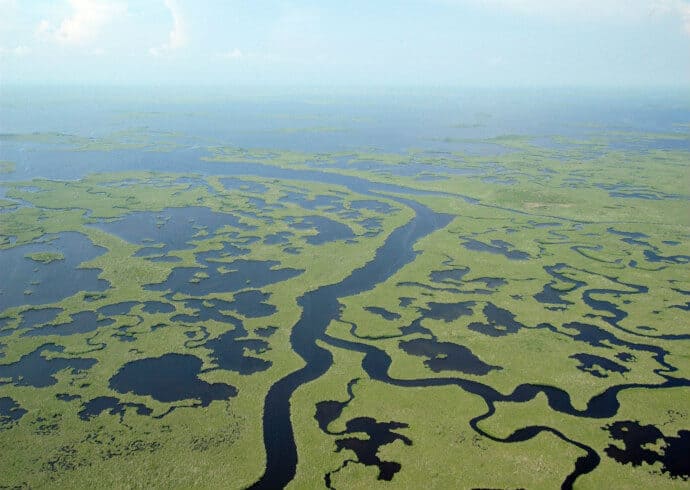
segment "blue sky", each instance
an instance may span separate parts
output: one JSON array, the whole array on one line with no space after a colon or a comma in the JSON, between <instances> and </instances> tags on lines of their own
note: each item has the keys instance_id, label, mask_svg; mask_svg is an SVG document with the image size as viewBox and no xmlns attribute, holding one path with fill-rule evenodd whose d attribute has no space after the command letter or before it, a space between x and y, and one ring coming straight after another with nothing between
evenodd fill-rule
<instances>
[{"instance_id":1,"label":"blue sky","mask_svg":"<svg viewBox=\"0 0 690 490\"><path fill-rule=\"evenodd\" d=\"M0 83L230 84L243 85L363 85L486 86L603 85L607 86L690 85L690 0L320 0L0 0Z\"/></svg>"}]
</instances>

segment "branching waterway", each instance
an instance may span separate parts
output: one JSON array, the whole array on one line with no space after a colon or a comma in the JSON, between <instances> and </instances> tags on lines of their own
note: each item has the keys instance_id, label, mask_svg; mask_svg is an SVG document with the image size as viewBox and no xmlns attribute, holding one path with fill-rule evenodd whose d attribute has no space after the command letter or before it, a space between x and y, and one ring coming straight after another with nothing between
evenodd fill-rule
<instances>
[{"instance_id":1,"label":"branching waterway","mask_svg":"<svg viewBox=\"0 0 690 490\"><path fill-rule=\"evenodd\" d=\"M667 380L661 384L628 383L611 387L590 400L585 411L574 408L567 392L552 386L525 384L518 386L510 395L504 395L487 385L473 380L458 378L439 378L412 380L394 379L387 374L392 360L384 351L369 345L333 338L325 333L331 321L339 319L341 311L339 299L364 292L385 281L416 257L414 246L417 241L449 224L455 216L435 212L420 203L391 194L418 193L407 188L386 184L377 184L361 178L311 171L278 169L279 177L322 182L344 185L354 191L377 197L386 197L410 208L416 213L413 219L391 233L370 262L353 272L339 283L327 285L307 293L297 300L303 312L291 332L291 347L305 362L305 366L274 383L266 396L263 415L266 468L264 474L251 488L283 488L295 477L298 455L290 414L290 400L296 390L326 373L333 363L332 353L316 344L319 340L333 346L364 353L363 368L371 379L402 387L414 387L457 386L465 391L482 397L488 408L486 413L475 418L469 423L474 431L497 442L512 443L531 439L543 432L548 432L586 453L576 460L573 470L562 483L563 488L571 488L578 477L594 470L600 464L600 456L591 448L568 437L554 428L543 426L530 426L519 429L505 439L496 438L479 427L479 423L494 414L496 402L510 402L523 403L532 400L540 393L545 394L550 407L559 412L575 416L591 418L604 418L614 416L620 406L617 397L621 391L633 388L657 389L690 385L689 380L674 378L665 373L659 373ZM261 164L233 168L237 174L252 173L263 176L267 168ZM663 362L665 351L658 354ZM541 325L536 328L549 328L551 325Z\"/></svg>"},{"instance_id":2,"label":"branching waterway","mask_svg":"<svg viewBox=\"0 0 690 490\"><path fill-rule=\"evenodd\" d=\"M357 269L341 282L321 287L302 296L297 302L302 309L302 316L293 328L290 341L293 350L305 360L306 365L275 383L269 391L265 402L263 419L264 425L264 438L267 460L265 473L252 488L282 488L294 477L297 463L297 452L290 415L290 398L299 387L323 375L333 365L333 358L329 351L318 346L316 341L324 338L324 334L331 321L339 318L340 306L338 298L354 295L373 288L379 283L384 281L415 258L414 244L420 239L445 226L453 219L452 215L436 213L426 207L408 199L394 198L398 202L412 208L416 214L410 222L392 232L381 247L376 252L374 259L361 268Z\"/></svg>"},{"instance_id":3,"label":"branching waterway","mask_svg":"<svg viewBox=\"0 0 690 490\"><path fill-rule=\"evenodd\" d=\"M469 425L475 433L496 442L515 443L532 439L546 432L579 449L581 454L561 485L570 489L579 476L595 470L602 457L592 448L553 427L534 425L519 428L501 439L482 429L481 423L495 414L497 403L526 403L543 393L551 410L576 417L603 419L614 417L620 406L618 396L622 391L635 388L654 389L690 386L689 379L671 376L678 371L666 358L669 352L658 345L632 342L588 323L567 323L561 329L547 323L531 326L518 323L509 312L488 304L484 311L487 318L503 314L511 318L498 321L505 330L496 330L493 325L473 324L474 328L489 335L501 335L524 328L547 330L555 335L584 342L594 346L603 344L651 354L661 367L654 372L664 380L660 383L628 382L611 386L590 399L584 409L576 409L567 390L543 384L520 384L506 395L487 384L461 377L434 377L418 379L396 379L389 372L392 360L385 351L368 344L329 336L326 331L331 322L341 320L342 306L340 300L372 289L388 280L416 258L415 245L426 236L447 226L457 216L437 212L416 201L402 197L409 194L451 196L479 206L494 208L522 215L532 213L487 204L459 195L417 190L391 184L373 182L363 178L313 170L291 169L250 162L238 162L227 165L204 161L196 155L171 167L168 160L154 158L146 164L149 170L186 171L192 159L196 171L204 174L259 177L339 185L371 198L391 200L414 211L413 218L390 234L368 263L352 272L340 282L319 287L297 298L302 314L290 333L291 349L304 360L304 366L275 382L268 391L262 412L266 465L262 476L250 488L283 488L295 479L298 457L290 409L293 396L300 388L326 374L333 365L333 355L318 343L364 354L362 367L370 379L401 387L427 387L454 386L483 399L487 411L470 419ZM636 339L687 340L688 333L654 336L626 329L619 324L627 315L622 306L601 297L647 294L647 286L630 284L619 279L573 268L563 262L545 269L553 279L573 286L569 291L583 287L582 301L594 311L603 312L601 319L613 328ZM472 362L481 363L467 347L440 341L421 325L422 318L417 318L401 337L414 331L433 337L403 342L400 347L410 355L424 355L424 349L439 347L440 356L436 360L446 364L461 358L464 368L455 370L471 374ZM189 366L189 372L200 372L201 362L193 356L167 354L129 367L165 370ZM509 243L495 239L488 244L473 238L465 238L460 242L466 249L504 255L509 260L527 260L530 254L511 248ZM142 415L149 409L143 405L120 403L116 398L100 397L89 402L79 416L86 421L107 409L122 410L128 405ZM570 269L603 277L618 288L588 288L585 282L570 278L564 271ZM471 314L474 301L450 305L431 303L426 305L456 307L454 311L438 312L439 318L449 319ZM150 393L131 383L124 368L110 383L122 392ZM535 297L539 302L568 304L561 296L566 293L547 285ZM229 398L237 393L233 386L219 385L214 393L201 400L201 406L207 406L212 400ZM648 260L686 263L687 255L662 256L649 246ZM580 361L584 370L607 360L581 352L570 357ZM469 268L437 272L438 282L450 278L456 285ZM186 379L190 387L185 397L207 390L208 386L194 375ZM75 172L108 170L112 162L105 159ZM69 328L82 333L83 314L75 314ZM35 357L40 360L40 351L58 348L48 343L19 363L27 363ZM27 314L24 320L28 326L31 315L56 316L60 309L46 309L39 314ZM119 163L126 168L137 168L138 161L125 158ZM246 336L240 322L229 338ZM202 208L188 208L183 212L198 215L201 210L210 216L211 212ZM255 358L256 370L269 368L270 363ZM166 283L147 289L180 290ZM372 311L384 316L393 314L382 308L370 307ZM245 276L236 275L235 290L245 283ZM186 241L168 247L191 248ZM190 222L178 219L171 222L191 227ZM482 364L485 372L502 367ZM134 219L143 219L154 213L138 213ZM45 297L34 295L36 303L46 303ZM44 330L34 329L32 336L45 335ZM186 275L183 282L199 292L199 285L190 286ZM557 217L560 222L585 223ZM573 250L581 254L584 246L573 246ZM23 256L28 250L18 248L16 254ZM352 324L352 337L357 338L356 325ZM221 181L230 188L234 184L228 179ZM34 177L24 168L23 178ZM301 271L282 271L291 276ZM349 385L350 400L355 398ZM504 281L498 277L485 280ZM330 472L325 483L330 486ZM52 383L52 378L39 383ZM218 291L215 285L208 292ZM629 239L639 239L630 233ZM93 328L100 326L91 320ZM221 314L220 321L228 320Z\"/></svg>"}]
</instances>

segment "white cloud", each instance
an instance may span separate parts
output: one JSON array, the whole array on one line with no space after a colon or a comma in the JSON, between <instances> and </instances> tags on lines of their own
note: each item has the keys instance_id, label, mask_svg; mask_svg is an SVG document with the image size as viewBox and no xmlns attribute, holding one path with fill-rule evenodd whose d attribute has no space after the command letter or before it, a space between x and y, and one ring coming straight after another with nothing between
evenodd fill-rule
<instances>
[{"instance_id":1,"label":"white cloud","mask_svg":"<svg viewBox=\"0 0 690 490\"><path fill-rule=\"evenodd\" d=\"M168 37L168 42L158 47L153 47L149 49L149 54L156 56L162 55L181 48L187 45L189 37L186 20L182 14L180 7L177 0L164 0L164 4L170 12L173 21L173 25Z\"/></svg>"},{"instance_id":2,"label":"white cloud","mask_svg":"<svg viewBox=\"0 0 690 490\"><path fill-rule=\"evenodd\" d=\"M231 50L221 54L220 56L223 58L231 60L236 60L241 59L244 57L244 53L239 49L235 48Z\"/></svg>"},{"instance_id":3,"label":"white cloud","mask_svg":"<svg viewBox=\"0 0 690 490\"><path fill-rule=\"evenodd\" d=\"M63 44L70 45L81 45L89 43L98 38L103 28L117 17L126 11L126 6L118 2L106 0L69 0L71 11L70 15L62 20L56 28L49 21L44 19L39 23L36 32L39 37L52 38Z\"/></svg>"},{"instance_id":4,"label":"white cloud","mask_svg":"<svg viewBox=\"0 0 690 490\"><path fill-rule=\"evenodd\" d=\"M27 46L19 45L12 48L8 48L0 46L0 56L7 57L7 56L16 57L22 57L30 54L32 50Z\"/></svg>"},{"instance_id":5,"label":"white cloud","mask_svg":"<svg viewBox=\"0 0 690 490\"><path fill-rule=\"evenodd\" d=\"M690 2L686 0L657 0L655 4L655 11L664 14L676 15L683 22L683 26L687 34L690 35Z\"/></svg>"},{"instance_id":6,"label":"white cloud","mask_svg":"<svg viewBox=\"0 0 690 490\"><path fill-rule=\"evenodd\" d=\"M166 0L165 5L170 11L173 18L173 28L169 35L169 47L172 49L177 49L187 44L188 38L186 24L183 18L176 0Z\"/></svg>"},{"instance_id":7,"label":"white cloud","mask_svg":"<svg viewBox=\"0 0 690 490\"><path fill-rule=\"evenodd\" d=\"M37 26L35 30L35 36L40 40L47 40L53 37L54 31L52 24L46 19L42 19Z\"/></svg>"}]
</instances>

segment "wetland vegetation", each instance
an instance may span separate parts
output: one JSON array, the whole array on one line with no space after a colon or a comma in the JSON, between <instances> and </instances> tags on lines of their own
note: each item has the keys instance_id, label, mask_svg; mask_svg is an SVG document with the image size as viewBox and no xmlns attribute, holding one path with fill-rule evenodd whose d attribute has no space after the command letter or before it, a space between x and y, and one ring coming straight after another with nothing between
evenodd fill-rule
<instances>
[{"instance_id":1,"label":"wetland vegetation","mask_svg":"<svg viewBox=\"0 0 690 490\"><path fill-rule=\"evenodd\" d=\"M688 102L662 127L626 126L591 106L585 121L554 111L541 127L508 127L484 107L462 111L415 98L399 102L435 113L431 128L417 127L401 108L400 135L385 136L393 118L387 106L354 105L346 115L326 116L329 101L306 99L300 107L310 126L287 127L278 102L258 102L262 124L224 137L212 129L237 100L229 96L211 114L209 102L171 104L168 112L123 113L119 98L104 102L103 125L114 131L89 133L88 128L4 130L0 144L0 487L22 487L409 488L686 488L690 477L690 134ZM361 131L363 114L378 118ZM8 117L19 111L5 100ZM382 135L374 147L368 134Z\"/></svg>"}]
</instances>

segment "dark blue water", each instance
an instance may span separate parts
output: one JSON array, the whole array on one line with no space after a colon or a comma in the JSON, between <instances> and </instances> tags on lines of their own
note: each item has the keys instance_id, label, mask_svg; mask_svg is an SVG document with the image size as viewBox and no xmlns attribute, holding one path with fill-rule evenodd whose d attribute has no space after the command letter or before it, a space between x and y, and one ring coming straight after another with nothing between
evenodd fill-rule
<instances>
[{"instance_id":1,"label":"dark blue water","mask_svg":"<svg viewBox=\"0 0 690 490\"><path fill-rule=\"evenodd\" d=\"M243 222L235 215L213 211L205 207L192 206L181 208L166 208L160 211L143 211L131 212L120 218L110 221L97 223L93 225L107 232L120 237L128 242L147 246L137 252L139 256L161 255L173 250L189 249L195 247L191 242L197 233L203 230L211 234L223 226L228 226L243 230L250 230L256 228Z\"/></svg>"},{"instance_id":2,"label":"dark blue water","mask_svg":"<svg viewBox=\"0 0 690 490\"><path fill-rule=\"evenodd\" d=\"M625 132L651 132L687 135L687 129L680 125L690 121L690 101L682 91L620 91L562 89L542 90L395 90L357 91L324 93L275 89L260 96L207 88L202 91L186 91L198 95L181 100L175 89L78 88L3 87L0 97L0 158L18 163L15 174L1 176L3 180L22 180L37 177L73 179L93 171L142 170L188 171L197 168L198 157L207 154L207 147L230 145L237 148L287 150L310 153L367 151L405 153L412 148L423 148L426 155L446 156L451 152L490 154L504 151L502 146L462 141L467 139L490 138L506 134L534 136L563 135L583 140L610 130ZM70 151L92 141L113 139L109 136L118 131L136 131L139 137L142 125L146 126L146 138L151 139L143 148L110 152ZM690 150L690 138L670 139L636 139L635 150L663 147L662 143L674 149ZM425 167L410 160L407 165L385 166L384 171L419 173ZM73 136L41 136L38 140L50 141L50 145L12 138L32 133L59 133ZM610 134L612 147L629 145L631 134L621 133L620 138ZM153 151L157 145L172 142L177 146L164 153ZM199 172L206 173L214 170L199 168Z\"/></svg>"},{"instance_id":3,"label":"dark blue water","mask_svg":"<svg viewBox=\"0 0 690 490\"><path fill-rule=\"evenodd\" d=\"M515 89L417 89L333 90L329 91L277 89L250 92L218 88L184 89L185 97L180 97L181 88L73 87L46 88L7 86L0 94L0 108L4 116L0 122L0 133L58 132L100 139L115 131L144 126L159 140L167 141L166 132L175 132L175 141L190 144L207 141L211 144L233 144L239 147L282 149L316 152L376 148L397 152L407 148L453 149L453 144L435 140L459 138L484 138L507 134L544 135L585 135L600 127L629 131L678 132L676 124L690 121L690 102L683 90Z\"/></svg>"},{"instance_id":4,"label":"dark blue water","mask_svg":"<svg viewBox=\"0 0 690 490\"><path fill-rule=\"evenodd\" d=\"M323 338L326 329L330 322L339 317L341 306L338 299L371 289L377 284L385 280L415 258L417 254L413 249L415 242L432 232L445 226L453 219L451 215L437 213L413 201L397 198L398 202L412 208L416 214L415 218L405 225L393 231L376 253L374 258L363 267L355 270L340 283L324 286L309 292L299 298L298 303L302 309L301 317L292 330L290 340L292 350L305 360L306 365L274 383L267 394L263 411L264 441L267 457L266 471L253 488L282 488L294 478L297 462L297 450L294 438L290 413L290 400L296 389L324 374L334 362L329 351L317 345L316 341Z\"/></svg>"},{"instance_id":5,"label":"dark blue water","mask_svg":"<svg viewBox=\"0 0 690 490\"><path fill-rule=\"evenodd\" d=\"M156 358L145 358L127 363L109 380L109 387L118 392L149 396L161 402L173 402L194 399L202 406L207 406L214 400L224 400L237 395L236 387L223 383L208 383L198 377L202 366L202 360L195 356L174 353L170 353Z\"/></svg>"},{"instance_id":6,"label":"dark blue water","mask_svg":"<svg viewBox=\"0 0 690 490\"><path fill-rule=\"evenodd\" d=\"M310 163L312 170L281 169L242 160L228 164L203 161L214 145L299 151L304 153L369 151L406 153L409 148L425 148L423 154L446 158L453 152L490 155L507 151L502 146L467 140L510 134L537 136L562 135L584 139L605 130L682 133L681 123L690 122L690 101L681 93L619 92L560 90L410 92L236 96L219 90L183 103L167 90L132 93L122 89L45 90L6 88L0 94L0 159L16 162L18 170L1 178L14 181L34 178L75 179L100 171L144 170L301 180L342 185L375 199L383 193L413 193L410 189L320 172L318 160ZM493 413L497 401L524 402L543 392L553 410L580 416L610 418L618 410L617 394L623 390L646 385L617 385L589 401L585 410L574 409L567 393L555 387L522 385L506 396L478 382L461 378L397 380L388 377L389 357L374 346L327 338L325 328L340 312L339 298L372 288L415 258L414 242L451 220L415 203L398 199L399 204L413 208L417 217L391 234L370 263L339 283L314 290L298 299L303 315L291 331L291 346L307 365L275 383L268 392L263 413L267 468L257 486L275 488L287 484L295 473L297 455L290 416L290 398L296 389L327 371L333 361L329 353L315 342L319 340L365 354L363 368L372 379L402 386L456 385L485 399L489 412L472 421L472 429L488 438L476 424ZM168 354L126 363L110 380L110 387L117 392L149 396L164 402L191 400L202 406L237 395L234 386L202 381L201 359L192 355ZM244 289L249 279L254 287L299 276L300 270L270 268L279 264L236 259L233 278L219 273L192 285L188 280L201 269L177 268L162 284L148 285L148 289L203 294ZM61 369L88 370L96 360L51 357L63 349L48 343L2 369L8 382L39 387L54 384L53 374ZM399 347L422 359L429 369L481 376L494 369L465 348L431 339L409 341ZM123 218L119 236L142 245L150 240L166 249L190 248L189 239L200 227L213 227L217 216L193 224L182 215L162 224L159 236L141 235L157 216L136 214ZM260 340L240 340L247 332L238 328L204 343L218 368L248 373L270 368L263 360L239 352L260 352L268 344ZM558 334L592 345L648 351L666 368L664 349L625 342L597 326L571 322ZM110 133L139 127L145 118L149 141L139 150L74 151L84 144L102 138L107 142ZM571 486L577 476L592 470L600 462L597 453L551 428L538 426L520 429L501 442L520 442L547 431L585 451L563 486ZM487 302L482 308L488 322L473 322L468 328L489 336L509 335L524 327L510 312ZM269 297L256 290L239 294L227 309L259 318L274 311ZM75 292L68 287L57 292L40 289L41 282L28 301L23 293L5 294L1 307L54 302ZM597 298L614 290L588 290L583 300L615 328L626 313L617 305ZM579 354L573 357L588 374L609 376L624 374L626 366L610 359ZM456 246L502 255L517 261L531 258L502 240L486 243L468 238ZM429 318L450 319L470 313L477 305L428 303L418 311ZM94 317L73 315L70 323L36 329L35 335L52 334L58 330L82 332L99 328ZM105 411L121 415L127 406L112 396L86 402L83 414L87 419ZM343 205L336 197L323 195L310 199L296 192L292 198L315 210L338 209ZM89 251L65 246L59 249L77 249L79 260L68 258L42 268L63 267L54 279L70 276ZM690 149L688 141L656 138L636 142L633 150L642 151L667 143L669 148ZM437 272L431 279L442 285L456 286L463 281L464 269ZM391 437L390 431L377 432L377 421L354 419L348 429ZM643 189L609 189L618 199L670 197L650 194ZM376 170L408 175L428 169L413 159L403 165ZM687 256L667 256L652 248L645 255L648 262L687 263ZM56 316L49 310L21 317L26 329ZM262 193L262 185L225 181L231 192ZM566 302L552 283L541 292L538 300L553 303ZM78 288L105 289L92 270ZM329 222L312 222L297 226L317 229L317 236L329 233ZM59 131L73 136L40 135L33 141L12 135ZM340 446L354 450L361 462L371 461L370 448ZM150 151L170 141L169 130L177 133L172 151ZM466 168L428 167L429 172L465 173ZM611 148L625 148L630 139L612 137ZM688 385L686 380L670 379L655 387ZM186 321L199 322L212 313L200 310ZM481 278L489 289L500 284L501 278ZM240 245L217 252L242 256ZM367 199L355 208L381 208ZM348 239L343 228L334 231L335 239ZM364 161L353 165L374 168L376 163ZM259 334L269 336L276 328L268 326ZM378 466L385 476L392 476L391 468ZM549 273L556 279L564 280L556 268ZM22 263L17 250L10 263ZM409 327L423 334L419 321ZM114 305L111 313L118 314L123 305ZM279 244L285 237L277 236L269 239ZM400 298L401 304L410 304L413 298ZM351 165L344 157L336 165ZM372 310L385 317L390 311ZM424 178L443 178L425 173Z\"/></svg>"},{"instance_id":7,"label":"dark blue water","mask_svg":"<svg viewBox=\"0 0 690 490\"><path fill-rule=\"evenodd\" d=\"M46 344L36 348L33 352L23 355L17 362L5 365L0 365L0 386L7 384L12 384L16 386L28 386L39 388L55 385L58 381L55 376L59 371L68 370L73 374L89 369L97 363L97 359L87 358L59 357L59 354L63 353L64 347L53 344Z\"/></svg>"},{"instance_id":8,"label":"dark blue water","mask_svg":"<svg viewBox=\"0 0 690 490\"><path fill-rule=\"evenodd\" d=\"M104 248L95 246L85 235L75 232L66 232L54 235L46 235L36 242L7 249L0 251L0 269L2 276L0 283L0 312L10 307L19 306L28 304L35 305L52 303L68 297L80 291L104 291L109 285L107 281L98 278L101 271L97 269L77 268L81 263L92 259L106 252ZM27 258L26 255L44 252L63 254L64 259L43 263Z\"/></svg>"}]
</instances>

